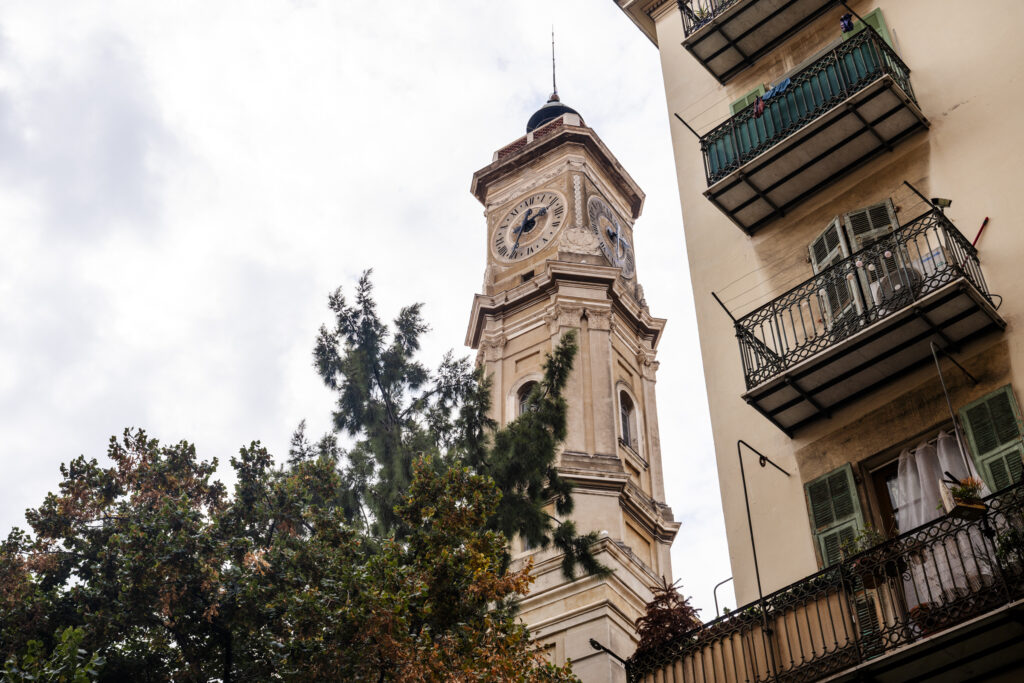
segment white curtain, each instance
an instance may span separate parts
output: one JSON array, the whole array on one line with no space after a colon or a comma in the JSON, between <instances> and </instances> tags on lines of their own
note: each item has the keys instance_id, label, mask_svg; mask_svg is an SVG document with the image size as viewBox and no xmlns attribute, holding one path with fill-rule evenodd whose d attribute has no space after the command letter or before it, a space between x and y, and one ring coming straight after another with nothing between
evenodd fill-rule
<instances>
[{"instance_id":1,"label":"white curtain","mask_svg":"<svg viewBox=\"0 0 1024 683\"><path fill-rule=\"evenodd\" d=\"M911 609L919 605L941 603L955 599L991 578L992 549L975 524L937 539L929 539L926 533L920 533L920 547L910 555L908 578L903 582L908 605ZM968 476L980 478L972 463L958 444L956 438L942 430L935 440L935 445L925 441L912 450L904 450L899 457L897 480L899 500L897 523L902 533L944 516L939 490L946 471L961 480ZM990 493L987 487L983 487L982 496Z\"/></svg>"}]
</instances>

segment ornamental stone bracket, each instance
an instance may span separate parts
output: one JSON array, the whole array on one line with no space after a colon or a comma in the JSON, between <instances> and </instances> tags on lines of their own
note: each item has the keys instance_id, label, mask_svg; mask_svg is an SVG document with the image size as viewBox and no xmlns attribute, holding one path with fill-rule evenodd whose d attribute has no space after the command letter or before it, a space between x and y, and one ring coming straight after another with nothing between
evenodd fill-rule
<instances>
[{"instance_id":1,"label":"ornamental stone bracket","mask_svg":"<svg viewBox=\"0 0 1024 683\"><path fill-rule=\"evenodd\" d=\"M636 355L637 364L640 369L643 378L652 382L656 380L656 374L660 364L655 358L654 352L643 349L639 349Z\"/></svg>"},{"instance_id":2,"label":"ornamental stone bracket","mask_svg":"<svg viewBox=\"0 0 1024 683\"><path fill-rule=\"evenodd\" d=\"M589 327L591 330L610 331L612 326L612 317L611 310L607 309L596 309L588 308L584 311L588 319Z\"/></svg>"},{"instance_id":3,"label":"ornamental stone bracket","mask_svg":"<svg viewBox=\"0 0 1024 683\"><path fill-rule=\"evenodd\" d=\"M576 306L561 304L555 304L548 311L543 318L547 322L550 334L555 335L562 329L567 327L578 328L584 313L584 309L580 306Z\"/></svg>"},{"instance_id":4,"label":"ornamental stone bracket","mask_svg":"<svg viewBox=\"0 0 1024 683\"><path fill-rule=\"evenodd\" d=\"M490 362L500 361L504 356L504 350L507 346L508 340L504 334L493 334L491 335L485 335L481 341L480 346L485 361Z\"/></svg>"}]
</instances>

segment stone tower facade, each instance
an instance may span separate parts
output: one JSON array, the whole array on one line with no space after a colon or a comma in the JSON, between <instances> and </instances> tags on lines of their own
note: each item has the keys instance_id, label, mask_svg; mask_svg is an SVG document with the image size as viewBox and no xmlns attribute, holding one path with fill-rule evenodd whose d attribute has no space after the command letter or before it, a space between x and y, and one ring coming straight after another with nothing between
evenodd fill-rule
<instances>
[{"instance_id":1,"label":"stone tower facade","mask_svg":"<svg viewBox=\"0 0 1024 683\"><path fill-rule=\"evenodd\" d=\"M562 576L558 551L525 547L521 539L511 541L515 562L533 561L536 580L520 612L536 639L556 662L569 658L584 681L625 681L625 670L618 661L588 644L592 638L625 658L636 648L635 623L650 596L650 587L664 577L671 580L669 547L679 527L665 502L656 403L656 350L666 321L651 316L638 280L633 248L633 223L641 212L644 194L582 117L554 96L530 120L525 135L495 153L492 163L474 174L471 190L486 208L486 266L482 293L475 296L466 341L493 380L493 416L502 426L518 415L521 399L542 375L542 360L566 331L576 330L580 348L566 393L569 408L568 435L559 458L560 473L574 483L575 510L572 516L580 532L599 532L598 560L615 571L609 577L586 577L570 582Z\"/></svg>"}]
</instances>

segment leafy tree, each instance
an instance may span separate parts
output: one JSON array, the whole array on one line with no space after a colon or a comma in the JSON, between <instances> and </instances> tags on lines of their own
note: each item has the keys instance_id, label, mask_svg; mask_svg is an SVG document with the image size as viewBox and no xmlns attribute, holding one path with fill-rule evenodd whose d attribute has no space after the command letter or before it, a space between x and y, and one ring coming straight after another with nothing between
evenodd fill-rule
<instances>
[{"instance_id":1,"label":"leafy tree","mask_svg":"<svg viewBox=\"0 0 1024 683\"><path fill-rule=\"evenodd\" d=\"M109 447L110 468L80 457L64 469L59 491L27 514L35 535L14 530L0 548L0 656L8 661L5 679L72 671L75 683L105 660L99 680L167 681L314 680L496 680L513 671L519 681L575 681L569 669L550 666L535 652L509 604L530 585L529 569L507 571L504 535L487 527L501 496L492 480L462 467L439 468L428 456L413 462L409 489L396 508L396 520L410 530L403 539L374 536L348 520L344 503L345 483L337 454L324 453L276 470L266 450L254 443L230 460L238 480L231 494L210 478L217 463L199 461L189 443L162 446L141 431L128 432Z\"/></svg>"},{"instance_id":2,"label":"leafy tree","mask_svg":"<svg viewBox=\"0 0 1024 683\"><path fill-rule=\"evenodd\" d=\"M433 374L414 359L425 327L418 305L402 310L392 332L378 319L367 274L357 288L356 306L348 306L339 292L330 298L338 325L321 333L316 352L317 368L340 397L334 423L356 441L346 452L332 434L310 444L300 424L283 467L256 441L229 460L236 480L232 491L216 480L217 460L202 461L188 442L164 445L137 429L110 440L107 465L82 456L61 467L59 489L26 515L32 534L15 529L0 544L0 658L7 662L4 680L64 674L136 681L342 680L346 679L575 681L569 669L550 666L532 649L527 631L515 619L514 602L530 585L529 567L511 570L506 541L516 532L541 545L552 541L566 552L565 572L603 570L588 553L594 536L579 536L571 524L554 518L572 510L571 489L554 468L556 450L565 433L564 389L576 347L569 334L547 359L544 380L529 398L530 411L500 431L489 417L490 386L480 371L448 355Z\"/></svg>"},{"instance_id":3,"label":"leafy tree","mask_svg":"<svg viewBox=\"0 0 1024 683\"><path fill-rule=\"evenodd\" d=\"M54 650L47 656L40 641L29 641L26 654L20 660L13 656L8 659L3 668L3 680L13 683L25 683L32 681L43 683L90 683L98 678L104 660L94 653L88 660L85 651L79 648L84 636L82 629L69 627L62 632Z\"/></svg>"}]
</instances>

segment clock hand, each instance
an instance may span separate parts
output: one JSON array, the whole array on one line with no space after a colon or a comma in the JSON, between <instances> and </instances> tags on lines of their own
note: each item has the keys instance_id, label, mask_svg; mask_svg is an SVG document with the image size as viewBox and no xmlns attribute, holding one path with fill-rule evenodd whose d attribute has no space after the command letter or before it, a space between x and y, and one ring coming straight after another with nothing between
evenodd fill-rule
<instances>
[{"instance_id":1,"label":"clock hand","mask_svg":"<svg viewBox=\"0 0 1024 683\"><path fill-rule=\"evenodd\" d=\"M515 231L517 236L510 253L510 258L515 258L517 251L518 245L522 236L523 232L523 225L520 225ZM524 217L524 225L526 219Z\"/></svg>"}]
</instances>

